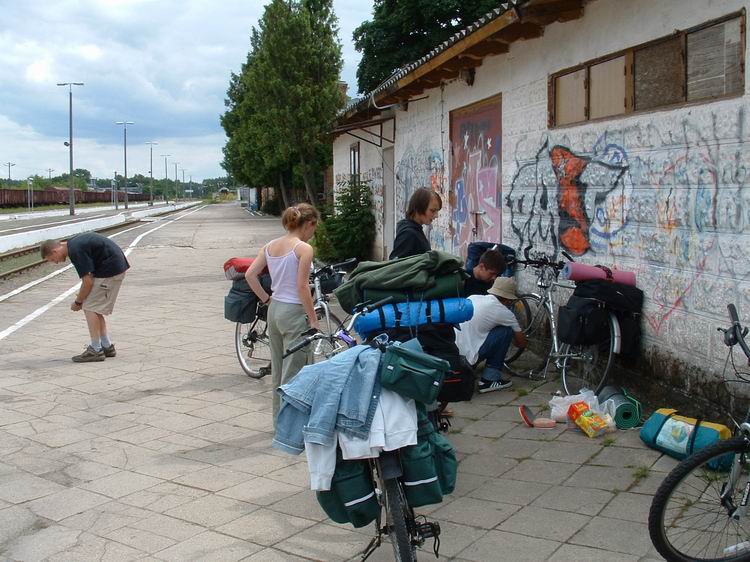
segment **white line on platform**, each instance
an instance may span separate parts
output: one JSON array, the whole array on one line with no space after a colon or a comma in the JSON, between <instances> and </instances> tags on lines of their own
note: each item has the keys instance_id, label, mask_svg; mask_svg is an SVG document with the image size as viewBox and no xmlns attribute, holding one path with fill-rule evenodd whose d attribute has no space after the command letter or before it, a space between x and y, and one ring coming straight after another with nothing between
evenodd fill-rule
<instances>
[{"instance_id":1,"label":"white line on platform","mask_svg":"<svg viewBox=\"0 0 750 562\"><path fill-rule=\"evenodd\" d=\"M48 223L39 224L23 226L4 230L0 230L0 235L9 232L28 229L40 228L46 226L55 226L67 223L74 222L79 222L83 220L89 220L101 217L106 216L106 214L101 214L88 217L79 217L72 219L67 220Z\"/></svg>"},{"instance_id":2,"label":"white line on platform","mask_svg":"<svg viewBox=\"0 0 750 562\"><path fill-rule=\"evenodd\" d=\"M0 340L4 339L33 320L40 316L75 292L79 288L80 282L75 285L58 296L48 303L40 307L25 317L6 329L0 332ZM132 242L125 251L125 255L129 255L139 242L147 235L200 210L206 207L206 205L200 207L164 223L141 234ZM53 273L58 274L73 266L69 265ZM116 234L121 234L127 231L125 231Z\"/></svg>"}]
</instances>

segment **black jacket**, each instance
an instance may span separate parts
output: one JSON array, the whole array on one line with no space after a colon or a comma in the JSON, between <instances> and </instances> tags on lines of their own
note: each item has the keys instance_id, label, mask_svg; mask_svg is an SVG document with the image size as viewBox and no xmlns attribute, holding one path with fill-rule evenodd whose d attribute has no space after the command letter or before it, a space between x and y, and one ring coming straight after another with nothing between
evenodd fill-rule
<instances>
[{"instance_id":1,"label":"black jacket","mask_svg":"<svg viewBox=\"0 0 750 562\"><path fill-rule=\"evenodd\" d=\"M397 230L393 245L393 249L389 256L390 260L417 255L431 250L429 241L425 235L421 225L410 219L407 218L400 221L397 225Z\"/></svg>"}]
</instances>

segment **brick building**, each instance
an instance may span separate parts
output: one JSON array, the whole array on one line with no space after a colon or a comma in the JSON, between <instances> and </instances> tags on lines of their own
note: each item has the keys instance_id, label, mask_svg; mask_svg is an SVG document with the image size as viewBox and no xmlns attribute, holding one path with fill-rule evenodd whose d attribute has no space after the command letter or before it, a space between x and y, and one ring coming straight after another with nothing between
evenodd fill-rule
<instances>
[{"instance_id":1,"label":"brick building","mask_svg":"<svg viewBox=\"0 0 750 562\"><path fill-rule=\"evenodd\" d=\"M519 0L501 7L401 70L365 96L351 103L335 126L334 177L338 185L354 176L371 183L378 222L376 256L386 256L412 190L427 186L440 193L446 205L428 234L434 248L462 254L472 240L498 241L517 248L529 247L558 255L564 249L581 261L636 271L647 300L644 315L644 363L638 368L682 389L713 393L711 385L701 384L721 372L726 351L714 328L726 323L726 302L735 302L747 323L750 319L750 89L745 78L747 0L626 0ZM524 290L532 287L533 277L522 272L518 280Z\"/></svg>"}]
</instances>

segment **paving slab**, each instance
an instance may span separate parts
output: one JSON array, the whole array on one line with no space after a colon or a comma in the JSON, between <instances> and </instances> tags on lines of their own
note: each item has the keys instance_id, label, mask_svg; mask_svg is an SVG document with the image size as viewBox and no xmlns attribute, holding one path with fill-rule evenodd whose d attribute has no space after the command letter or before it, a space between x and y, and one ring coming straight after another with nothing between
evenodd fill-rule
<instances>
[{"instance_id":1,"label":"paving slab","mask_svg":"<svg viewBox=\"0 0 750 562\"><path fill-rule=\"evenodd\" d=\"M223 319L223 298L229 287L221 266L228 257L254 255L264 243L282 233L278 219L251 218L235 205L212 205L148 235L128 258L132 266L109 325L119 356L96 365L73 364L69 359L87 339L85 324L62 303L3 341L0 360L0 558L86 562L90 560L199 561L353 560L372 536L372 527L356 529L329 521L309 489L305 456L288 456L272 448L271 380L251 380L241 372L233 348L234 325ZM512 389L475 396L471 402L457 404L448 439L454 443L460 460L456 490L441 503L415 510L441 523L440 560L601 560L609 562L659 559L649 542L645 521L652 494L674 461L644 447L635 431L616 432L604 439L592 439L561 424L547 432L524 427L518 415L519 404L540 411L559 382L535 383L516 378ZM2 322L18 320L57 296L77 282L68 272L4 302ZM388 541L370 558L376 562L394 557ZM52 345L37 332L40 325L58 336ZM429 540L419 558L432 557Z\"/></svg>"}]
</instances>

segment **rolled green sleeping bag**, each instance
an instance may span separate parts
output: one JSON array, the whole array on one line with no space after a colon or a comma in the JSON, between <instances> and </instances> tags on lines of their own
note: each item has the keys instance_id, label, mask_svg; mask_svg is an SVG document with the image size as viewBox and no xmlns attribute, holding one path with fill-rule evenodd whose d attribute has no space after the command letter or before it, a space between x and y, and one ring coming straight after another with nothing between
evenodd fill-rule
<instances>
[{"instance_id":1,"label":"rolled green sleeping bag","mask_svg":"<svg viewBox=\"0 0 750 562\"><path fill-rule=\"evenodd\" d=\"M613 400L615 408L614 420L618 429L629 429L637 427L641 422L640 404L634 399L626 395L621 388L613 386L606 386L598 394L599 403L603 405L609 399Z\"/></svg>"}]
</instances>

